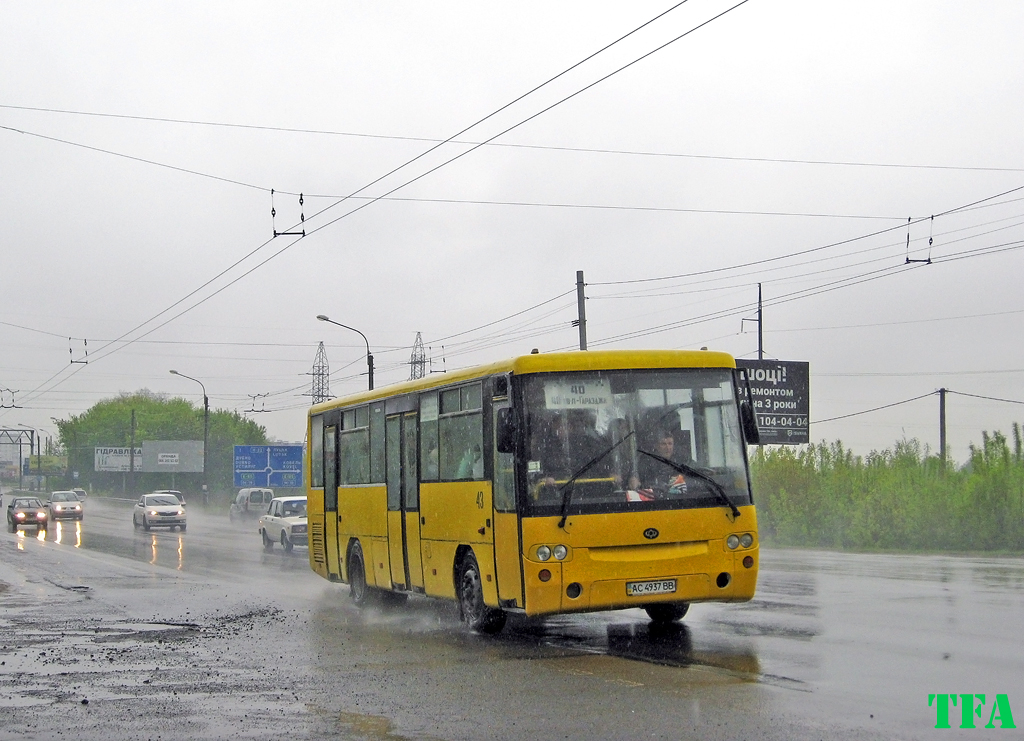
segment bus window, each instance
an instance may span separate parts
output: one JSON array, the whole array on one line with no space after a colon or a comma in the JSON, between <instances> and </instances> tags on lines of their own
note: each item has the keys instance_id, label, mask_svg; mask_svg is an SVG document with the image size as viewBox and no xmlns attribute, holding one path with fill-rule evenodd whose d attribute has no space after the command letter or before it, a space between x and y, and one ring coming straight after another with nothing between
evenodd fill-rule
<instances>
[{"instance_id":1,"label":"bus window","mask_svg":"<svg viewBox=\"0 0 1024 741\"><path fill-rule=\"evenodd\" d=\"M421 476L423 481L437 481L439 476L438 436L438 396L436 392L430 392L420 395L420 458L422 467Z\"/></svg>"},{"instance_id":2,"label":"bus window","mask_svg":"<svg viewBox=\"0 0 1024 741\"><path fill-rule=\"evenodd\" d=\"M324 486L324 480L323 435L323 429L324 427L322 414L311 417L311 443L310 450L311 460L310 464L311 484L312 488L319 488Z\"/></svg>"},{"instance_id":3,"label":"bus window","mask_svg":"<svg viewBox=\"0 0 1024 741\"><path fill-rule=\"evenodd\" d=\"M442 480L471 480L482 479L484 474L481 396L481 384L475 384L466 387L444 390L441 395L438 425L439 437L439 475Z\"/></svg>"},{"instance_id":4,"label":"bus window","mask_svg":"<svg viewBox=\"0 0 1024 741\"><path fill-rule=\"evenodd\" d=\"M385 449L384 402L378 402L370 406L369 430L370 438L370 483L383 483L385 479Z\"/></svg>"},{"instance_id":5,"label":"bus window","mask_svg":"<svg viewBox=\"0 0 1024 741\"><path fill-rule=\"evenodd\" d=\"M516 508L514 481L514 456L510 453L502 453L498 451L495 440L495 447L493 451L494 460L493 479L493 496L494 508L500 512L514 512ZM506 403L500 406L496 404L493 411L496 418L500 408L508 408Z\"/></svg>"},{"instance_id":6,"label":"bus window","mask_svg":"<svg viewBox=\"0 0 1024 741\"><path fill-rule=\"evenodd\" d=\"M325 491L325 511L333 511L337 510L337 447L336 443L337 433L337 426L331 425L324 428L324 469Z\"/></svg>"},{"instance_id":7,"label":"bus window","mask_svg":"<svg viewBox=\"0 0 1024 741\"><path fill-rule=\"evenodd\" d=\"M744 446L731 375L727 369L688 369L668 371L648 370L555 374L527 379L525 390L527 422L527 500L539 515L562 509L565 483L575 476L569 511L578 513L705 507L721 503L722 493L738 505L751 503ZM675 466L690 467L690 472L680 472Z\"/></svg>"},{"instance_id":8,"label":"bus window","mask_svg":"<svg viewBox=\"0 0 1024 741\"><path fill-rule=\"evenodd\" d=\"M344 411L343 426L339 440L340 484L369 484L370 464L369 437L369 410L366 406Z\"/></svg>"}]
</instances>

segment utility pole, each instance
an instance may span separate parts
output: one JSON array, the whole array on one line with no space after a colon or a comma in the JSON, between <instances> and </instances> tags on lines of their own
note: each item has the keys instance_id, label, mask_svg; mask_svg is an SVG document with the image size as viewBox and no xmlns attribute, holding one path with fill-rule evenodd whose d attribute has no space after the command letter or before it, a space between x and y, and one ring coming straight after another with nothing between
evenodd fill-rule
<instances>
[{"instance_id":1,"label":"utility pole","mask_svg":"<svg viewBox=\"0 0 1024 741\"><path fill-rule=\"evenodd\" d=\"M943 474L945 473L946 465L946 415L945 411L946 405L946 398L947 388L940 388L938 392L939 396L940 450L940 458Z\"/></svg>"},{"instance_id":2,"label":"utility pole","mask_svg":"<svg viewBox=\"0 0 1024 741\"><path fill-rule=\"evenodd\" d=\"M762 285L759 281L758 286L758 317L757 321L758 325L758 359L763 361L763 325L762 302Z\"/></svg>"},{"instance_id":3,"label":"utility pole","mask_svg":"<svg viewBox=\"0 0 1024 741\"><path fill-rule=\"evenodd\" d=\"M758 294L757 315L756 319L745 318L741 320L741 332L743 331L744 325L747 321L758 323L758 360L763 360L763 318L762 295L762 284L758 282Z\"/></svg>"},{"instance_id":4,"label":"utility pole","mask_svg":"<svg viewBox=\"0 0 1024 741\"><path fill-rule=\"evenodd\" d=\"M136 490L135 481L135 458L134 451L135 447L136 417L135 411L133 408L131 411L130 436L130 447L129 456L130 466L129 475L130 489L129 493L134 496Z\"/></svg>"},{"instance_id":5,"label":"utility pole","mask_svg":"<svg viewBox=\"0 0 1024 741\"><path fill-rule=\"evenodd\" d=\"M579 329L579 349L585 352L587 348L585 301L586 299L584 291L584 272L580 270L576 272L577 282L578 319L576 323Z\"/></svg>"}]
</instances>

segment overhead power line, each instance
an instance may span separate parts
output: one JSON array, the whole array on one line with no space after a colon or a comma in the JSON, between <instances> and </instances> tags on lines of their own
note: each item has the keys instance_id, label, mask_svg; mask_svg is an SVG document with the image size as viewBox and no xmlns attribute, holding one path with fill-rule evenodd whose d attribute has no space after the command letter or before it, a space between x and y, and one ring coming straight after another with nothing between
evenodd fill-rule
<instances>
[{"instance_id":1,"label":"overhead power line","mask_svg":"<svg viewBox=\"0 0 1024 741\"><path fill-rule=\"evenodd\" d=\"M947 393L986 400L1008 403L1015 404L1024 404L1024 401L1015 400L986 396L955 391L947 388Z\"/></svg>"},{"instance_id":2,"label":"overhead power line","mask_svg":"<svg viewBox=\"0 0 1024 741\"><path fill-rule=\"evenodd\" d=\"M905 217L867 214L843 214L788 211L724 209L608 204L595 204L507 200L410 197L375 197L332 194L300 193L259 185L98 147L0 124L0 129L88 150L166 169L264 192L318 198L347 200L445 204L452 205L472 205L587 210L626 211L660 213L680 213L782 217L850 219L875 220L898 220L903 223Z\"/></svg>"},{"instance_id":3,"label":"overhead power line","mask_svg":"<svg viewBox=\"0 0 1024 741\"><path fill-rule=\"evenodd\" d=\"M1024 189L1024 184L994 195L937 213L929 217L921 217L902 224L878 230L872 232L819 246L759 260L724 267L673 275L614 281L588 282L588 285L618 285L644 283L702 276L770 263L804 255L866 239L899 230L943 216L966 210L978 205Z\"/></svg>"},{"instance_id":4,"label":"overhead power line","mask_svg":"<svg viewBox=\"0 0 1024 741\"><path fill-rule=\"evenodd\" d=\"M687 2L682 0L656 16L509 102L443 141L437 144L351 193L350 197L354 196L422 158L445 144L462 135L602 53ZM496 135L491 137L489 141L546 112L630 66L686 36L749 1L743 0L738 4L605 76ZM141 336L145 337L217 295L283 253L300 240L296 239L219 288L159 325L148 330ZM121 336L119 342L182 303L264 248L272 240L268 240L219 273L202 285L156 315ZM390 190L381 196L387 196L479 148L473 147ZM31 392L28 396L33 397L45 391L44 387L54 382L59 376L64 375L63 379L55 383L50 389L62 383L86 366L79 366L67 375L64 368L56 373ZM378 198L364 203L360 206L308 232L312 234L376 202ZM347 200L343 198L313 214L312 219ZM105 352L100 359L130 344L130 340ZM114 345L109 342L101 351Z\"/></svg>"},{"instance_id":5,"label":"overhead power line","mask_svg":"<svg viewBox=\"0 0 1024 741\"><path fill-rule=\"evenodd\" d=\"M484 145L490 147L658 158L672 158L782 164L815 165L852 167L994 172L1024 172L1024 167L1003 167L844 160L748 156L622 149L531 144L507 142L490 142ZM102 118L262 131L425 143L438 143L446 140L421 136L393 135L322 129L289 127L231 122L86 111L58 108L0 104L0 109L16 110ZM450 143L470 146L481 143L475 140L451 139Z\"/></svg>"},{"instance_id":6,"label":"overhead power line","mask_svg":"<svg viewBox=\"0 0 1024 741\"><path fill-rule=\"evenodd\" d=\"M938 391L934 391L922 395L901 401L848 414L811 422L812 425L825 423L862 415L897 406L903 405L915 401L935 395Z\"/></svg>"}]
</instances>

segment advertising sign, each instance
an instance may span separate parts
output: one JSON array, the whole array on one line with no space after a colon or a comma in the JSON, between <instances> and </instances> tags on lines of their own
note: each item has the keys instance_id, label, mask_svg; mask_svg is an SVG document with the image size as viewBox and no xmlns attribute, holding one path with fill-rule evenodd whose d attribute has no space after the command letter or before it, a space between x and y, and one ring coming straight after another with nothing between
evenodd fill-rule
<instances>
[{"instance_id":1,"label":"advertising sign","mask_svg":"<svg viewBox=\"0 0 1024 741\"><path fill-rule=\"evenodd\" d=\"M809 363L797 361L759 360L736 360L737 367L748 375L754 412L757 418L762 444L803 444L809 442ZM744 385L741 380L741 392L745 394Z\"/></svg>"},{"instance_id":2,"label":"advertising sign","mask_svg":"<svg viewBox=\"0 0 1024 741\"><path fill-rule=\"evenodd\" d=\"M202 473L204 469L203 440L189 441L144 441L142 445L142 462L141 471L148 473Z\"/></svg>"},{"instance_id":3,"label":"advertising sign","mask_svg":"<svg viewBox=\"0 0 1024 741\"><path fill-rule=\"evenodd\" d=\"M303 484L303 446L295 444L289 445L234 445L234 485L238 487L301 488Z\"/></svg>"},{"instance_id":4,"label":"advertising sign","mask_svg":"<svg viewBox=\"0 0 1024 741\"><path fill-rule=\"evenodd\" d=\"M94 470L98 472L130 472L131 449L127 447L94 447ZM134 464L135 470L141 470L141 464L143 452L142 447L136 447L134 451Z\"/></svg>"}]
</instances>

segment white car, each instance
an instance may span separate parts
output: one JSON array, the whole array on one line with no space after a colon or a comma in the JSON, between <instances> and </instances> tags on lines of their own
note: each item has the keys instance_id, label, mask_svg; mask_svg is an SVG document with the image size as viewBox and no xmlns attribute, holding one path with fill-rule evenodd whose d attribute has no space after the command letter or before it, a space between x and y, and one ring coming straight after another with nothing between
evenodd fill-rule
<instances>
[{"instance_id":1,"label":"white car","mask_svg":"<svg viewBox=\"0 0 1024 741\"><path fill-rule=\"evenodd\" d=\"M182 531L186 531L186 516L184 507L173 493L155 493L141 496L133 511L133 524L136 529L141 528L147 531L154 527L167 527L172 530L176 527Z\"/></svg>"},{"instance_id":2,"label":"white car","mask_svg":"<svg viewBox=\"0 0 1024 741\"><path fill-rule=\"evenodd\" d=\"M258 531L261 535L265 550L272 550L275 542L279 542L285 551L291 551L295 545L308 546L306 497L281 497L271 500L266 513L260 517Z\"/></svg>"}]
</instances>

